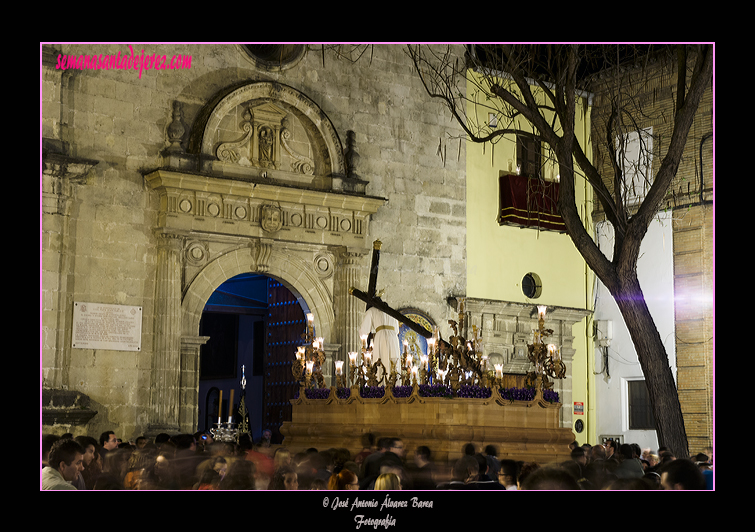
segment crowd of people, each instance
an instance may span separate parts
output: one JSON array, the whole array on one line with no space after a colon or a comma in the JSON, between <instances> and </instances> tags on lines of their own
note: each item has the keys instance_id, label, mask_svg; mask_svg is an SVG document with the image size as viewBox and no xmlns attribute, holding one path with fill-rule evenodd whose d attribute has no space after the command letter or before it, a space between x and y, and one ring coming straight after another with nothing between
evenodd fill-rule
<instances>
[{"instance_id":1,"label":"crowd of people","mask_svg":"<svg viewBox=\"0 0 755 532\"><path fill-rule=\"evenodd\" d=\"M141 437L132 442L121 442L113 431L106 431L97 439L89 436L43 435L41 486L43 490L477 490L645 490L668 489L697 490L713 489L712 479L713 469L712 450L698 454L693 459L677 458L669 449L643 450L636 444L617 444L613 439L598 445L571 443L569 460L541 463L498 458L496 446L489 445L479 448L473 443L466 444L461 451L461 456L450 463L436 463L429 446L421 445L407 451L401 438L378 438L366 433L363 438L363 449L355 454L344 448L308 449L294 453L284 445L271 445L269 431L256 443L246 434L238 443L214 441L209 433L171 435L161 434L151 440Z\"/></svg>"}]
</instances>

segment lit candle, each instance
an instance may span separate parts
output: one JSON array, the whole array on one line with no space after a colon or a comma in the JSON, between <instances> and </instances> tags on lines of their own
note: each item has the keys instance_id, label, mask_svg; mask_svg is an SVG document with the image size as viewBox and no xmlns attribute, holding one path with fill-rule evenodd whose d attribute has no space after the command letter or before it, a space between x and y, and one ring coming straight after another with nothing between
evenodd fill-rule
<instances>
[{"instance_id":1,"label":"lit candle","mask_svg":"<svg viewBox=\"0 0 755 532\"><path fill-rule=\"evenodd\" d=\"M308 361L306 362L306 366L307 374L310 375L311 375L313 371L314 361Z\"/></svg>"},{"instance_id":2,"label":"lit candle","mask_svg":"<svg viewBox=\"0 0 755 532\"><path fill-rule=\"evenodd\" d=\"M371 352L368 351L364 353L364 358L365 364L370 364L371 362Z\"/></svg>"},{"instance_id":3,"label":"lit candle","mask_svg":"<svg viewBox=\"0 0 755 532\"><path fill-rule=\"evenodd\" d=\"M312 325L314 320L314 317L312 313L307 313L307 321L309 325Z\"/></svg>"},{"instance_id":4,"label":"lit candle","mask_svg":"<svg viewBox=\"0 0 755 532\"><path fill-rule=\"evenodd\" d=\"M303 360L305 355L305 347L303 346L298 346L296 356L299 361Z\"/></svg>"},{"instance_id":5,"label":"lit candle","mask_svg":"<svg viewBox=\"0 0 755 532\"><path fill-rule=\"evenodd\" d=\"M408 351L408 344L409 346L408 340L404 340L403 343L404 351L405 355Z\"/></svg>"},{"instance_id":6,"label":"lit candle","mask_svg":"<svg viewBox=\"0 0 755 532\"><path fill-rule=\"evenodd\" d=\"M494 367L495 367L496 375L497 378L502 378L502 364L495 364Z\"/></svg>"},{"instance_id":7,"label":"lit candle","mask_svg":"<svg viewBox=\"0 0 755 532\"><path fill-rule=\"evenodd\" d=\"M218 415L219 423L221 422L222 416L222 402L223 392L221 389L219 392L219 406Z\"/></svg>"},{"instance_id":8,"label":"lit candle","mask_svg":"<svg viewBox=\"0 0 755 532\"><path fill-rule=\"evenodd\" d=\"M228 415L229 419L229 423L232 422L233 412L234 388L233 390L232 388L230 392L229 405L229 411Z\"/></svg>"},{"instance_id":9,"label":"lit candle","mask_svg":"<svg viewBox=\"0 0 755 532\"><path fill-rule=\"evenodd\" d=\"M412 375L415 380L417 379L418 373L418 367L412 367L411 370Z\"/></svg>"},{"instance_id":10,"label":"lit candle","mask_svg":"<svg viewBox=\"0 0 755 532\"><path fill-rule=\"evenodd\" d=\"M367 341L368 335L361 335L361 339L363 348L366 347L366 343Z\"/></svg>"},{"instance_id":11,"label":"lit candle","mask_svg":"<svg viewBox=\"0 0 755 532\"><path fill-rule=\"evenodd\" d=\"M552 359L556 359L560 360L560 353L556 345L552 344L548 344L548 347L549 355Z\"/></svg>"},{"instance_id":12,"label":"lit candle","mask_svg":"<svg viewBox=\"0 0 755 532\"><path fill-rule=\"evenodd\" d=\"M424 365L426 370L428 369L428 356L426 355L421 355L420 360L421 360L421 364Z\"/></svg>"},{"instance_id":13,"label":"lit candle","mask_svg":"<svg viewBox=\"0 0 755 532\"><path fill-rule=\"evenodd\" d=\"M545 317L547 307L543 305L540 305L536 308L538 308L538 312L539 318L544 319Z\"/></svg>"},{"instance_id":14,"label":"lit candle","mask_svg":"<svg viewBox=\"0 0 755 532\"><path fill-rule=\"evenodd\" d=\"M356 365L357 352L349 352L349 357L351 367Z\"/></svg>"},{"instance_id":15,"label":"lit candle","mask_svg":"<svg viewBox=\"0 0 755 532\"><path fill-rule=\"evenodd\" d=\"M338 375L342 375L343 361L339 361L341 360L335 362L336 370L336 374Z\"/></svg>"}]
</instances>

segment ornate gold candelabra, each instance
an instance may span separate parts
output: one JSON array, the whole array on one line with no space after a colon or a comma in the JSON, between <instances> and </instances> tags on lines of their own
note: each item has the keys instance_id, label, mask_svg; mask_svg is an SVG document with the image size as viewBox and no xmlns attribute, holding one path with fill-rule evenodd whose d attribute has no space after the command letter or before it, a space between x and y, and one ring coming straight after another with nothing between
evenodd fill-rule
<instances>
[{"instance_id":1,"label":"ornate gold candelabra","mask_svg":"<svg viewBox=\"0 0 755 532\"><path fill-rule=\"evenodd\" d=\"M322 371L326 358L323 348L323 338L315 338L314 333L313 314L307 314L307 327L305 333L302 334L305 344L297 348L296 358L292 367L292 372L294 376L300 384L301 393L304 393L304 389L308 389L313 387L320 388L326 388Z\"/></svg>"},{"instance_id":2,"label":"ornate gold candelabra","mask_svg":"<svg viewBox=\"0 0 755 532\"><path fill-rule=\"evenodd\" d=\"M528 373L526 383L528 387L542 388L542 390L553 388L553 383L550 379L564 379L566 372L566 365L562 362L560 353L557 347L553 344L546 344L546 339L553 334L553 329L545 329L545 322L546 306L538 306L538 329L533 332L533 344L528 344L528 356L530 360L535 366L535 371ZM538 387L538 381L542 382Z\"/></svg>"},{"instance_id":3,"label":"ornate gold candelabra","mask_svg":"<svg viewBox=\"0 0 755 532\"><path fill-rule=\"evenodd\" d=\"M361 348L362 362L362 366L354 366L357 362L355 358L352 367L352 386L356 385L360 387L367 386L375 387L381 385L389 383L389 374L387 369L380 358L373 359L374 354L372 345L367 346L367 336L361 336L362 343ZM357 373L355 381L354 376L355 371Z\"/></svg>"},{"instance_id":4,"label":"ornate gold candelabra","mask_svg":"<svg viewBox=\"0 0 755 532\"><path fill-rule=\"evenodd\" d=\"M498 365L495 372L489 366L487 355L483 355L481 332L476 325L472 325L472 336L468 340L459 332L464 330L464 299L459 302L458 315L458 322L450 319L448 322L453 331L453 335L446 342L440 337L436 328L432 339L428 339L428 362L421 380L425 383L431 382L450 386L455 392L463 385L476 385L486 387L503 384L502 366Z\"/></svg>"},{"instance_id":5,"label":"ornate gold candelabra","mask_svg":"<svg viewBox=\"0 0 755 532\"><path fill-rule=\"evenodd\" d=\"M387 369L379 358L373 361L373 350L372 345L367 346L367 336L362 336L361 354L356 352L349 352L349 384L351 388L361 388L365 386L370 386L374 387L384 384L388 384L395 381L395 376L391 376ZM339 386L345 385L345 381L341 379Z\"/></svg>"}]
</instances>

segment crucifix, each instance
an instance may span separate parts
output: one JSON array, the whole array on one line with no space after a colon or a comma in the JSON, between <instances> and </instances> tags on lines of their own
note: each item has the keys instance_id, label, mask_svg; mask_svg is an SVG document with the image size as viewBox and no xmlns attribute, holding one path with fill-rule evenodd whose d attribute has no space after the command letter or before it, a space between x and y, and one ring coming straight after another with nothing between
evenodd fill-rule
<instances>
[{"instance_id":1,"label":"crucifix","mask_svg":"<svg viewBox=\"0 0 755 532\"><path fill-rule=\"evenodd\" d=\"M366 293L355 288L350 288L349 293L366 303L366 310L374 307L405 325L418 334L426 338L432 338L432 333L422 326L398 312L385 303L378 299L376 290L380 251L382 244L380 240L376 240L373 244L372 258L368 288L368 292Z\"/></svg>"}]
</instances>

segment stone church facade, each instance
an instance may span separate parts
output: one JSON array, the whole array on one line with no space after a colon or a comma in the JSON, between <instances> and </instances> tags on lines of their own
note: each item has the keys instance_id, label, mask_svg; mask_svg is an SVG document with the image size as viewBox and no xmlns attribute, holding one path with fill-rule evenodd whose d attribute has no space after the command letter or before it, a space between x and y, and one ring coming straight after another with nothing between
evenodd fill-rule
<instances>
[{"instance_id":1,"label":"stone church facade","mask_svg":"<svg viewBox=\"0 0 755 532\"><path fill-rule=\"evenodd\" d=\"M96 434L113 428L124 439L143 434L196 431L200 348L207 339L198 333L202 311L213 290L240 273L255 272L273 277L289 288L309 312L332 360L342 359L359 345L357 330L365 305L348 294L349 287L366 287L373 240L382 240L378 285L393 308L419 308L440 325L455 317L454 298L465 294L465 154L458 127L425 93L401 45L350 46L294 45L270 49L240 45L108 45L64 44L42 46L41 339L42 422L46 431ZM74 306L81 303L135 308L141 313L139 344L135 349L75 347Z\"/></svg>"}]
</instances>

